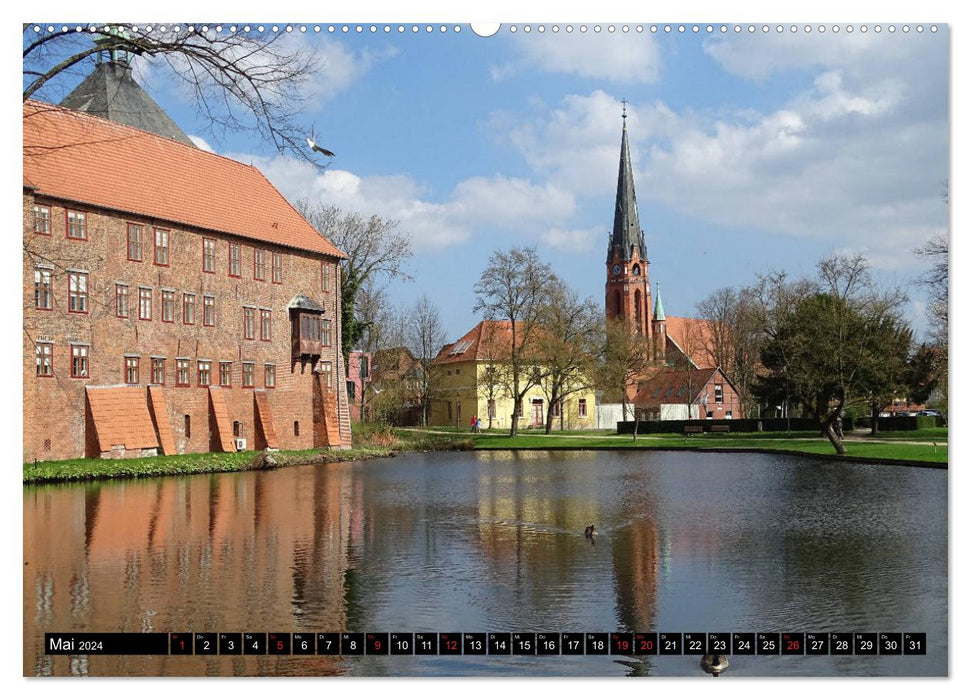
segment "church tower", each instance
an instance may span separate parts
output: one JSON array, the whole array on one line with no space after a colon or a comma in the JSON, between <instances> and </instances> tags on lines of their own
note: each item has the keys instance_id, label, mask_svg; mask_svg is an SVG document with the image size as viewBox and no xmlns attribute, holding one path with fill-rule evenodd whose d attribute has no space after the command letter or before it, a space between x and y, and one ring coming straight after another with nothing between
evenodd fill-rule
<instances>
[{"instance_id":1,"label":"church tower","mask_svg":"<svg viewBox=\"0 0 971 700\"><path fill-rule=\"evenodd\" d=\"M626 102L624 102L622 139L613 228L607 251L607 276L605 298L605 311L608 320L623 319L640 334L650 338L652 332L651 315L651 293L648 272L648 262L643 232L639 224L628 139L626 119Z\"/></svg>"}]
</instances>

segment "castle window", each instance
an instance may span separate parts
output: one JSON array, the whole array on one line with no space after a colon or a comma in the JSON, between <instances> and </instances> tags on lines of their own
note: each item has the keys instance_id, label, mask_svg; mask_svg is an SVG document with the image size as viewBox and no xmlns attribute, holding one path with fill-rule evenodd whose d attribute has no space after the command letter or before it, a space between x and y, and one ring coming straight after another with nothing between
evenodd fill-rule
<instances>
[{"instance_id":1,"label":"castle window","mask_svg":"<svg viewBox=\"0 0 971 700\"><path fill-rule=\"evenodd\" d=\"M139 320L152 320L152 292L151 288L139 287Z\"/></svg>"},{"instance_id":2,"label":"castle window","mask_svg":"<svg viewBox=\"0 0 971 700\"><path fill-rule=\"evenodd\" d=\"M176 380L176 386L181 387L186 387L190 386L189 369L189 360L184 358L176 360L177 375Z\"/></svg>"},{"instance_id":3,"label":"castle window","mask_svg":"<svg viewBox=\"0 0 971 700\"><path fill-rule=\"evenodd\" d=\"M184 418L184 432L186 440L191 438L191 416L185 413Z\"/></svg>"},{"instance_id":4,"label":"castle window","mask_svg":"<svg viewBox=\"0 0 971 700\"><path fill-rule=\"evenodd\" d=\"M207 360L199 360L197 364L198 374L198 383L197 385L201 387L210 385L211 381L211 361Z\"/></svg>"},{"instance_id":5,"label":"castle window","mask_svg":"<svg viewBox=\"0 0 971 700\"><path fill-rule=\"evenodd\" d=\"M275 365L271 364L266 364L264 367L264 384L265 388L275 388Z\"/></svg>"},{"instance_id":6,"label":"castle window","mask_svg":"<svg viewBox=\"0 0 971 700\"><path fill-rule=\"evenodd\" d=\"M127 356L124 358L125 366L125 383L130 384L139 384L139 370L140 358L137 356Z\"/></svg>"},{"instance_id":7,"label":"castle window","mask_svg":"<svg viewBox=\"0 0 971 700\"><path fill-rule=\"evenodd\" d=\"M53 376L52 360L53 352L53 343L47 342L38 342L36 345L36 376L48 377Z\"/></svg>"},{"instance_id":8,"label":"castle window","mask_svg":"<svg viewBox=\"0 0 971 700\"><path fill-rule=\"evenodd\" d=\"M587 404L586 399L578 399L578 413L579 417L587 417Z\"/></svg>"},{"instance_id":9,"label":"castle window","mask_svg":"<svg viewBox=\"0 0 971 700\"><path fill-rule=\"evenodd\" d=\"M192 325L195 321L195 294L184 293L183 298L183 323L187 325Z\"/></svg>"},{"instance_id":10,"label":"castle window","mask_svg":"<svg viewBox=\"0 0 971 700\"><path fill-rule=\"evenodd\" d=\"M719 404L723 402L723 385L720 383L716 383L714 386L715 402Z\"/></svg>"},{"instance_id":11,"label":"castle window","mask_svg":"<svg viewBox=\"0 0 971 700\"><path fill-rule=\"evenodd\" d=\"M219 383L222 387L231 387L232 369L232 362L220 362L219 365L220 376Z\"/></svg>"},{"instance_id":12,"label":"castle window","mask_svg":"<svg viewBox=\"0 0 971 700\"><path fill-rule=\"evenodd\" d=\"M203 326L215 326L215 297L207 295L203 296Z\"/></svg>"},{"instance_id":13,"label":"castle window","mask_svg":"<svg viewBox=\"0 0 971 700\"><path fill-rule=\"evenodd\" d=\"M116 284L116 316L124 318L129 318L129 289L128 285L120 284Z\"/></svg>"},{"instance_id":14,"label":"castle window","mask_svg":"<svg viewBox=\"0 0 971 700\"><path fill-rule=\"evenodd\" d=\"M128 224L127 231L127 256L129 261L142 261L142 239L143 227L138 224Z\"/></svg>"},{"instance_id":15,"label":"castle window","mask_svg":"<svg viewBox=\"0 0 971 700\"><path fill-rule=\"evenodd\" d=\"M162 266L168 266L169 262L169 231L162 229L155 229L155 243L154 264Z\"/></svg>"},{"instance_id":16,"label":"castle window","mask_svg":"<svg viewBox=\"0 0 971 700\"><path fill-rule=\"evenodd\" d=\"M52 309L52 270L41 268L35 268L35 308L40 309Z\"/></svg>"},{"instance_id":17,"label":"castle window","mask_svg":"<svg viewBox=\"0 0 971 700\"><path fill-rule=\"evenodd\" d=\"M72 356L71 377L76 378L88 378L89 374L88 369L88 353L89 349L87 345L71 345Z\"/></svg>"},{"instance_id":18,"label":"castle window","mask_svg":"<svg viewBox=\"0 0 971 700\"><path fill-rule=\"evenodd\" d=\"M72 239L83 240L87 240L86 221L86 215L82 212L66 210L67 228L67 237Z\"/></svg>"},{"instance_id":19,"label":"castle window","mask_svg":"<svg viewBox=\"0 0 971 700\"><path fill-rule=\"evenodd\" d=\"M324 383L326 388L328 389L332 388L333 384L333 368L332 363L328 361L322 363L322 374L324 378Z\"/></svg>"},{"instance_id":20,"label":"castle window","mask_svg":"<svg viewBox=\"0 0 971 700\"><path fill-rule=\"evenodd\" d=\"M330 320L323 319L320 323L321 328L320 337L322 346L327 347L331 347L332 343L331 324Z\"/></svg>"},{"instance_id":21,"label":"castle window","mask_svg":"<svg viewBox=\"0 0 971 700\"><path fill-rule=\"evenodd\" d=\"M273 283L282 284L282 254L278 252L273 252L272 255L271 274Z\"/></svg>"},{"instance_id":22,"label":"castle window","mask_svg":"<svg viewBox=\"0 0 971 700\"><path fill-rule=\"evenodd\" d=\"M174 302L175 292L170 290L162 290L162 321L165 322L170 323L174 322Z\"/></svg>"},{"instance_id":23,"label":"castle window","mask_svg":"<svg viewBox=\"0 0 971 700\"><path fill-rule=\"evenodd\" d=\"M69 300L68 311L75 313L87 313L88 309L87 300L87 281L88 277L87 273L71 272L69 275Z\"/></svg>"},{"instance_id":24,"label":"castle window","mask_svg":"<svg viewBox=\"0 0 971 700\"><path fill-rule=\"evenodd\" d=\"M272 319L272 312L268 309L260 309L260 335L261 341L271 341Z\"/></svg>"},{"instance_id":25,"label":"castle window","mask_svg":"<svg viewBox=\"0 0 971 700\"><path fill-rule=\"evenodd\" d=\"M321 290L325 292L330 292L330 265L325 261L321 261Z\"/></svg>"},{"instance_id":26,"label":"castle window","mask_svg":"<svg viewBox=\"0 0 971 700\"><path fill-rule=\"evenodd\" d=\"M164 386L165 382L165 358L152 358L152 383L155 384Z\"/></svg>"},{"instance_id":27,"label":"castle window","mask_svg":"<svg viewBox=\"0 0 971 700\"><path fill-rule=\"evenodd\" d=\"M300 432L299 431L299 421L294 421L293 424L293 432L294 436L299 436Z\"/></svg>"},{"instance_id":28,"label":"castle window","mask_svg":"<svg viewBox=\"0 0 971 700\"><path fill-rule=\"evenodd\" d=\"M265 280L265 249L255 248L254 251L254 280Z\"/></svg>"},{"instance_id":29,"label":"castle window","mask_svg":"<svg viewBox=\"0 0 971 700\"><path fill-rule=\"evenodd\" d=\"M253 307L244 307L244 339L255 339L255 313L256 309Z\"/></svg>"},{"instance_id":30,"label":"castle window","mask_svg":"<svg viewBox=\"0 0 971 700\"><path fill-rule=\"evenodd\" d=\"M44 235L51 235L51 214L49 206L38 205L33 206L33 232Z\"/></svg>"},{"instance_id":31,"label":"castle window","mask_svg":"<svg viewBox=\"0 0 971 700\"><path fill-rule=\"evenodd\" d=\"M215 253L216 243L215 239L209 238L203 238L203 271L209 273L215 273Z\"/></svg>"},{"instance_id":32,"label":"castle window","mask_svg":"<svg viewBox=\"0 0 971 700\"><path fill-rule=\"evenodd\" d=\"M242 362L242 386L245 388L250 388L254 387L254 363L248 362Z\"/></svg>"},{"instance_id":33,"label":"castle window","mask_svg":"<svg viewBox=\"0 0 971 700\"><path fill-rule=\"evenodd\" d=\"M228 274L232 277L241 277L241 246L237 243L229 243L229 267Z\"/></svg>"}]
</instances>

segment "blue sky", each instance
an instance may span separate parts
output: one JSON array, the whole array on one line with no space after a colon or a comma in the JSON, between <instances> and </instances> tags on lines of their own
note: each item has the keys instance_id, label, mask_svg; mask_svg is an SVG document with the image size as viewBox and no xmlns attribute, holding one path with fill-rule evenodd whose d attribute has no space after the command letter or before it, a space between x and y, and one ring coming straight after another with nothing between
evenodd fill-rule
<instances>
[{"instance_id":1,"label":"blue sky","mask_svg":"<svg viewBox=\"0 0 971 700\"><path fill-rule=\"evenodd\" d=\"M909 287L911 321L922 331L925 293L913 283L925 264L911 251L949 224L941 193L948 174L948 25L912 24L896 28L839 24L840 32L797 30L728 25L685 25L685 31L647 23L545 23L505 25L491 38L476 36L466 24L398 32L399 24L343 33L341 24L293 32L288 40L312 46L325 61L305 92L310 107L301 119L336 156L325 173L278 154L251 134L213 134L157 66L142 64L136 73L145 88L199 145L256 165L291 200L306 197L347 210L393 218L414 243L410 282L390 283L392 301L404 308L426 293L438 304L450 341L476 324L473 287L493 250L529 244L583 295L603 303L606 244L612 221L621 131L621 99L628 100L628 125L641 223L646 235L652 284L660 285L669 315L692 315L698 301L721 287L753 282L759 272L779 268L795 275L810 274L816 260L836 252L865 254L882 282ZM51 86L46 98L56 102L80 79Z\"/></svg>"}]
</instances>

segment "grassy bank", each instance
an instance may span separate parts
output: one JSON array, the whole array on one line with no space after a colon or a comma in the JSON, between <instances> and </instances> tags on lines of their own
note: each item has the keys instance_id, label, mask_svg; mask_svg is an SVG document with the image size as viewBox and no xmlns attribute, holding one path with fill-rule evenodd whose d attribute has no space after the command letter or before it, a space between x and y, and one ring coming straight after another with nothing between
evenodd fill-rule
<instances>
[{"instance_id":1,"label":"grassy bank","mask_svg":"<svg viewBox=\"0 0 971 700\"><path fill-rule=\"evenodd\" d=\"M67 482L117 478L136 478L223 472L235 472L266 468L262 453L254 451L233 453L216 453L173 455L127 459L81 459L23 463L23 483ZM353 425L353 448L345 450L305 450L279 451L271 453L276 468L302 465L350 461L392 456L400 451L419 451L471 449L471 441L459 436L413 433L395 433L385 426L363 425Z\"/></svg>"},{"instance_id":2,"label":"grassy bank","mask_svg":"<svg viewBox=\"0 0 971 700\"><path fill-rule=\"evenodd\" d=\"M347 450L306 450L273 452L272 457L278 467L368 459L391 456L400 452L414 452L479 449L669 449L778 451L837 458L828 441L811 432L707 434L687 437L676 434L652 434L639 436L636 442L628 435L617 435L609 431L594 431L545 434L526 430L512 440L505 431L496 430L473 434L465 430L442 428L397 430L375 424L356 424L353 429L354 448ZM34 483L243 471L264 468L261 452L236 452L162 456L133 459L81 459L23 464L23 483ZM846 457L893 462L947 465L947 428L919 431L884 432L873 438L858 432L846 441Z\"/></svg>"},{"instance_id":3,"label":"grassy bank","mask_svg":"<svg viewBox=\"0 0 971 700\"><path fill-rule=\"evenodd\" d=\"M649 449L774 450L838 458L829 442L814 432L706 434L687 437L677 434L651 434L639 436L636 442L628 435L619 435L600 432L592 433L554 433L548 436L542 433L527 431L521 433L515 438L509 438L506 431L489 431L473 435L466 432L465 437L472 440L476 449ZM947 432L947 428L930 431L902 431L895 433L880 433L875 439L859 433L849 437L845 442L846 457L899 462L924 462L944 466L948 460Z\"/></svg>"}]
</instances>

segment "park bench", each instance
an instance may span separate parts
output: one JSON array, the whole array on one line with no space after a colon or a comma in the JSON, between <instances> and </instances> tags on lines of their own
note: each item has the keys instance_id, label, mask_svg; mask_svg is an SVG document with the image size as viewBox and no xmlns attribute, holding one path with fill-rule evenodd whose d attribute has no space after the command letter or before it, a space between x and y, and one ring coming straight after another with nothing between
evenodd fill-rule
<instances>
[{"instance_id":1,"label":"park bench","mask_svg":"<svg viewBox=\"0 0 971 700\"><path fill-rule=\"evenodd\" d=\"M711 426L711 432L715 433L716 432L722 432L726 433L730 432L730 426L723 424L716 424Z\"/></svg>"},{"instance_id":2,"label":"park bench","mask_svg":"<svg viewBox=\"0 0 971 700\"><path fill-rule=\"evenodd\" d=\"M703 426L699 425L685 425L683 429L684 435L697 434L703 434L704 430Z\"/></svg>"}]
</instances>

